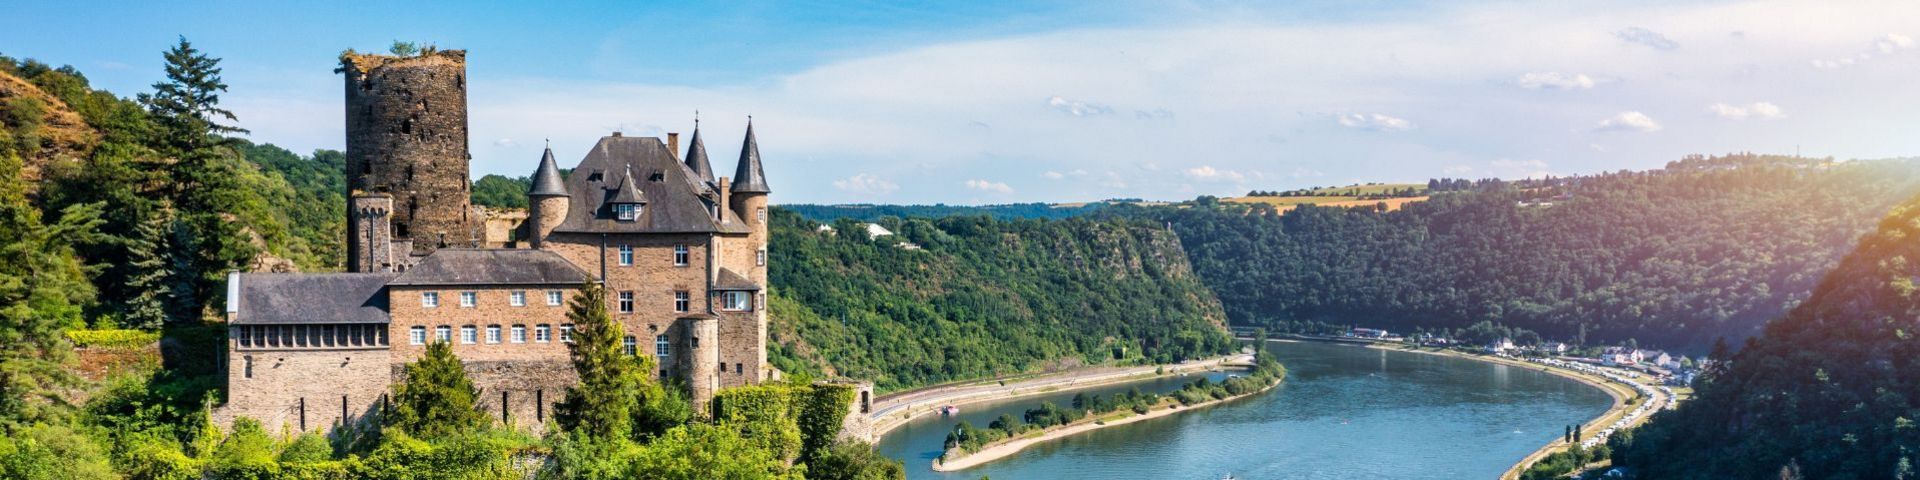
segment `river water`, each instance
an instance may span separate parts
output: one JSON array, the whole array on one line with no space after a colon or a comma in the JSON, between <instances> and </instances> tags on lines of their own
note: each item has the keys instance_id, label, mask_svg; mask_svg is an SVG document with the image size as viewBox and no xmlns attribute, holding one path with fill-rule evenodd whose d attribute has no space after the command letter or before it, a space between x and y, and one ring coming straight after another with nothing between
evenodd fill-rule
<instances>
[{"instance_id":1,"label":"river water","mask_svg":"<svg viewBox=\"0 0 1920 480\"><path fill-rule=\"evenodd\" d=\"M1258 397L1199 410L1089 432L1033 446L1015 455L964 471L943 473L931 471L930 462L939 455L946 432L958 419L926 417L892 431L876 445L880 453L905 461L909 479L1111 479L1115 478L1218 479L1227 474L1243 479L1494 478L1527 454L1562 435L1565 425L1586 421L1604 412L1612 399L1600 390L1537 370L1442 356L1325 343L1272 343L1269 350L1289 368L1287 383ZM982 427L1003 412L1016 415L1049 399L1064 406L1074 392L963 407L960 417ZM1144 391L1168 391L1196 377L1166 378L1084 391L1107 394L1136 387Z\"/></svg>"}]
</instances>

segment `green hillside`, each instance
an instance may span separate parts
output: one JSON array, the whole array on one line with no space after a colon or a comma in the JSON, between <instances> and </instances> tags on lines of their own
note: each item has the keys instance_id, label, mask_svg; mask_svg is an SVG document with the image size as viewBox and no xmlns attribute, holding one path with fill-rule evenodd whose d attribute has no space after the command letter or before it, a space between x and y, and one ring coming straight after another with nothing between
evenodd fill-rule
<instances>
[{"instance_id":1,"label":"green hillside","mask_svg":"<svg viewBox=\"0 0 1920 480\"><path fill-rule=\"evenodd\" d=\"M1920 192L1920 162L1906 160L1842 162L1743 155L1678 161L1664 169L1511 183L1487 180L1385 213L1372 208L1301 208L1277 215L1272 207L1203 201L1172 208L1110 207L1108 214L1172 222L1198 274L1219 296L1232 323L1299 331L1335 325L1363 325L1403 331L1460 329L1484 320L1536 331L1547 337L1597 344L1636 339L1642 344L1704 353L1716 337L1745 338L1807 296L1817 280L1895 200Z\"/></svg>"},{"instance_id":2,"label":"green hillside","mask_svg":"<svg viewBox=\"0 0 1920 480\"><path fill-rule=\"evenodd\" d=\"M843 376L872 379L885 390L998 374L1020 373L1048 367L1091 363L1173 361L1224 352L1232 347L1223 327L1224 315L1212 294L1192 275L1174 235L1154 225L1127 221L1047 220L995 220L982 216L883 220L882 224L898 235L869 238L862 223L847 218L832 224L832 233L788 210L775 209L771 257L775 363L789 372L832 370Z\"/></svg>"},{"instance_id":3,"label":"green hillside","mask_svg":"<svg viewBox=\"0 0 1920 480\"><path fill-rule=\"evenodd\" d=\"M1729 358L1724 351L1716 352L1717 363L1697 387L1697 397L1674 410L1657 414L1647 425L1614 439L1614 462L1645 478L1801 478L1898 479L1914 478L1920 455L1920 433L1913 421L1920 416L1920 341L1915 336L1915 319L1920 317L1920 261L1920 197L1896 209L1815 287L1810 297Z\"/></svg>"}]
</instances>

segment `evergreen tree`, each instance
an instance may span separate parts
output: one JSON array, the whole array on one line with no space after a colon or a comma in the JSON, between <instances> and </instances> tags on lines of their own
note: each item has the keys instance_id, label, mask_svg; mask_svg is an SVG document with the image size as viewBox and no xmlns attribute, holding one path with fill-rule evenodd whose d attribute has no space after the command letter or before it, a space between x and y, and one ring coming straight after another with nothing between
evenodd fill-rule
<instances>
[{"instance_id":1,"label":"evergreen tree","mask_svg":"<svg viewBox=\"0 0 1920 480\"><path fill-rule=\"evenodd\" d=\"M158 127L156 149L173 158L164 192L174 205L176 229L176 248L175 274L188 284L193 295L175 298L194 302L186 320L225 293L221 285L226 273L246 265L259 252L246 238L245 223L237 220L248 197L240 182L234 140L220 135L247 131L221 122L238 120L231 112L219 107L219 94L227 89L220 76L219 60L199 52L183 36L177 45L165 53L167 80L154 84L155 93L139 95Z\"/></svg>"},{"instance_id":2,"label":"evergreen tree","mask_svg":"<svg viewBox=\"0 0 1920 480\"><path fill-rule=\"evenodd\" d=\"M128 289L136 293L124 306L124 326L152 330L160 328L173 310L170 284L169 239L166 229L167 218L156 217L150 221L141 223L136 230L137 236L126 242L130 260L128 267L134 272L127 282Z\"/></svg>"},{"instance_id":3,"label":"evergreen tree","mask_svg":"<svg viewBox=\"0 0 1920 480\"><path fill-rule=\"evenodd\" d=\"M565 401L556 408L555 417L563 429L594 439L608 440L630 436L634 396L630 393L636 386L635 363L620 351L620 339L623 333L607 312L607 296L603 285L591 283L582 286L580 292L571 299L568 317L574 323L573 342L569 345L570 359L579 377L579 383L568 389Z\"/></svg>"},{"instance_id":4,"label":"evergreen tree","mask_svg":"<svg viewBox=\"0 0 1920 480\"><path fill-rule=\"evenodd\" d=\"M407 381L394 387L393 406L386 416L386 423L416 437L430 439L447 438L474 431L486 426L490 420L474 406L478 391L465 373L462 362L452 353L450 344L446 342L434 342L428 346L424 356L406 367Z\"/></svg>"}]
</instances>

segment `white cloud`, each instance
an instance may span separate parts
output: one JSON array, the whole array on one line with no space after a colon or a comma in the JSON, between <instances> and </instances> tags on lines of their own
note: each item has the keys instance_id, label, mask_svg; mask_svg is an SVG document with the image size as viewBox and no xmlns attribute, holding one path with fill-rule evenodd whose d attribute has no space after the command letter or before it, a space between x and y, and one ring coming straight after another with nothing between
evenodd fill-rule
<instances>
[{"instance_id":1,"label":"white cloud","mask_svg":"<svg viewBox=\"0 0 1920 480\"><path fill-rule=\"evenodd\" d=\"M1679 48L1679 44L1662 34L1645 28L1636 26L1614 32L1615 37L1623 41L1644 45L1658 50L1671 51Z\"/></svg>"},{"instance_id":2,"label":"white cloud","mask_svg":"<svg viewBox=\"0 0 1920 480\"><path fill-rule=\"evenodd\" d=\"M1042 174L1042 177L1048 179L1053 180L1057 180L1062 179L1066 176L1064 174L1056 171L1047 171Z\"/></svg>"},{"instance_id":3,"label":"white cloud","mask_svg":"<svg viewBox=\"0 0 1920 480\"><path fill-rule=\"evenodd\" d=\"M1209 165L1203 165L1201 166L1187 169L1182 172L1185 176L1198 180L1239 182L1245 179L1246 175L1235 171L1218 169Z\"/></svg>"},{"instance_id":4,"label":"white cloud","mask_svg":"<svg viewBox=\"0 0 1920 480\"><path fill-rule=\"evenodd\" d=\"M491 143L497 147L501 147L510 148L518 146L517 142L510 138L500 138Z\"/></svg>"},{"instance_id":5,"label":"white cloud","mask_svg":"<svg viewBox=\"0 0 1920 480\"><path fill-rule=\"evenodd\" d=\"M870 195L885 195L899 189L899 185L895 183L871 174L861 173L845 179L831 181L833 186L838 189L852 193Z\"/></svg>"},{"instance_id":6,"label":"white cloud","mask_svg":"<svg viewBox=\"0 0 1920 480\"><path fill-rule=\"evenodd\" d=\"M1475 171L1474 167L1467 165L1450 165L1442 168L1442 173L1448 175L1465 175L1470 174Z\"/></svg>"},{"instance_id":7,"label":"white cloud","mask_svg":"<svg viewBox=\"0 0 1920 480\"><path fill-rule=\"evenodd\" d=\"M1111 114L1114 110L1109 106L1064 98L1059 96L1054 96L1049 98L1047 102L1048 106L1056 110L1078 117L1093 116Z\"/></svg>"},{"instance_id":8,"label":"white cloud","mask_svg":"<svg viewBox=\"0 0 1920 480\"><path fill-rule=\"evenodd\" d=\"M1304 167L1295 167L1289 175L1293 178L1307 178L1320 177L1325 175L1324 172L1310 168Z\"/></svg>"},{"instance_id":9,"label":"white cloud","mask_svg":"<svg viewBox=\"0 0 1920 480\"><path fill-rule=\"evenodd\" d=\"M1558 72L1532 72L1521 75L1516 83L1523 88L1530 89L1573 90L1580 89L1592 89L1596 84L1596 80L1585 74L1566 74Z\"/></svg>"},{"instance_id":10,"label":"white cloud","mask_svg":"<svg viewBox=\"0 0 1920 480\"><path fill-rule=\"evenodd\" d=\"M1912 37L1895 33L1890 33L1874 39L1870 49L1844 57L1829 59L1817 59L1810 62L1815 68L1828 70L1849 67L1871 60L1879 56L1887 56L1901 53L1913 49L1920 44Z\"/></svg>"},{"instance_id":11,"label":"white cloud","mask_svg":"<svg viewBox=\"0 0 1920 480\"><path fill-rule=\"evenodd\" d=\"M1374 113L1365 114L1361 113L1355 113L1338 116L1338 123L1347 127L1381 132L1402 131L1410 129L1413 125L1406 120L1399 118L1382 114Z\"/></svg>"},{"instance_id":12,"label":"white cloud","mask_svg":"<svg viewBox=\"0 0 1920 480\"><path fill-rule=\"evenodd\" d=\"M1589 149L1596 152L1604 153L1608 151L1607 147L1601 144L1597 143L1590 143L1588 146Z\"/></svg>"},{"instance_id":13,"label":"white cloud","mask_svg":"<svg viewBox=\"0 0 1920 480\"><path fill-rule=\"evenodd\" d=\"M1004 194L1014 192L1013 188L1006 184L1001 182L994 182L986 180L968 180L963 183L969 189L1000 193Z\"/></svg>"},{"instance_id":14,"label":"white cloud","mask_svg":"<svg viewBox=\"0 0 1920 480\"><path fill-rule=\"evenodd\" d=\"M1781 108L1771 102L1756 102L1745 105L1732 105L1724 103L1715 103L1707 108L1708 112L1720 118L1733 120L1758 119L1773 119L1782 118L1786 116Z\"/></svg>"},{"instance_id":15,"label":"white cloud","mask_svg":"<svg viewBox=\"0 0 1920 480\"><path fill-rule=\"evenodd\" d=\"M1661 130L1663 126L1652 118L1638 111L1626 111L1600 121L1595 129L1596 131L1609 132L1653 132Z\"/></svg>"}]
</instances>

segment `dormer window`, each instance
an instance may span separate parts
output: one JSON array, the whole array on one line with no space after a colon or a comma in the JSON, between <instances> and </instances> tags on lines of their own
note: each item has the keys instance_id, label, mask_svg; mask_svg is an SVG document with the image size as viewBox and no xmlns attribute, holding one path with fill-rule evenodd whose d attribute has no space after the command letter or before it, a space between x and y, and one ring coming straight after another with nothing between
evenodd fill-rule
<instances>
[{"instance_id":1,"label":"dormer window","mask_svg":"<svg viewBox=\"0 0 1920 480\"><path fill-rule=\"evenodd\" d=\"M634 221L638 218L640 210L638 204L613 204L615 215L617 220L624 221Z\"/></svg>"}]
</instances>

